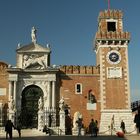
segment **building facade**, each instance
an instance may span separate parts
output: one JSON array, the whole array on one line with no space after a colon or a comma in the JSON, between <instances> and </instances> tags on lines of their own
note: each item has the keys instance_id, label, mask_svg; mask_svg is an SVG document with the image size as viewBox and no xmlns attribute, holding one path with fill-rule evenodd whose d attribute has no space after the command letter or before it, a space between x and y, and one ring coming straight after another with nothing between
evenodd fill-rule
<instances>
[{"instance_id":1,"label":"building facade","mask_svg":"<svg viewBox=\"0 0 140 140\"><path fill-rule=\"evenodd\" d=\"M106 10L108 11L100 12L98 19L98 30L95 37L95 47L97 58L97 63L100 67L100 86L101 114L100 131L105 131L111 120L111 127L115 128L117 131L120 127L120 122L121 120L125 120L126 126L126 130L130 132L134 126L133 122L133 118L131 113L130 100L130 95L129 76L128 55L128 44L130 40L130 33L128 32L123 31L123 14L121 11L117 10Z\"/></svg>"},{"instance_id":2,"label":"building facade","mask_svg":"<svg viewBox=\"0 0 140 140\"><path fill-rule=\"evenodd\" d=\"M49 45L45 47L39 44L38 43L36 37L36 29L33 27L31 31L31 37L32 41L30 44L22 46L19 44L16 51L17 57L17 62L15 67L11 66L7 67L8 76L7 81L9 81L9 87L7 88L8 94L6 94L8 97L7 104L8 102L7 112L9 118L16 124L21 121L24 128L37 128L42 131L44 124L55 130L57 127L61 126L65 130L66 134L72 134L75 130L76 125L75 121L80 117L83 121L84 127L88 132L88 126L92 118L98 121L100 133L109 134L111 130L120 130L120 124L123 119L126 124L126 129L129 133L134 130L133 116L131 112L130 99L129 73L128 58L128 44L130 40L130 33L123 31L123 13L118 10L106 10L99 13L98 22L98 27L93 44L94 43L96 58L96 66L80 66L70 65L56 66L50 64L51 52Z\"/></svg>"},{"instance_id":3,"label":"building facade","mask_svg":"<svg viewBox=\"0 0 140 140\"><path fill-rule=\"evenodd\" d=\"M0 126L3 126L3 123L4 125L7 118L7 114L8 102L8 74L7 69L8 65L4 62L0 62L0 80L1 78L0 83Z\"/></svg>"}]
</instances>

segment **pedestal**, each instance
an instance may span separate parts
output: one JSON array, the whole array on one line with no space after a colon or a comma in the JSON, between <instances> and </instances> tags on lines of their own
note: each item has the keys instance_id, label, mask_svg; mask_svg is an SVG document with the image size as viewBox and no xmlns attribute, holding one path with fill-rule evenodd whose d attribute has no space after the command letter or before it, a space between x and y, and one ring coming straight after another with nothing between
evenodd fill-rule
<instances>
[{"instance_id":1,"label":"pedestal","mask_svg":"<svg viewBox=\"0 0 140 140\"><path fill-rule=\"evenodd\" d=\"M117 131L121 131L120 124L121 126L121 121L123 120L125 124L126 132L131 134L135 134L137 132L133 131L135 130L134 117L132 114L132 111L130 110L102 110L101 113L101 119L100 123L99 132L101 134L107 135L111 135L116 134ZM111 124L112 116L115 116L113 117L114 119L113 118L114 125L113 123L113 128L111 128Z\"/></svg>"},{"instance_id":2,"label":"pedestal","mask_svg":"<svg viewBox=\"0 0 140 140\"><path fill-rule=\"evenodd\" d=\"M16 115L15 117L15 111L13 110L9 110L9 120L11 120L15 125L15 119Z\"/></svg>"},{"instance_id":3,"label":"pedestal","mask_svg":"<svg viewBox=\"0 0 140 140\"><path fill-rule=\"evenodd\" d=\"M38 130L42 131L45 124L44 123L44 114L43 110L39 110L38 113Z\"/></svg>"},{"instance_id":4,"label":"pedestal","mask_svg":"<svg viewBox=\"0 0 140 140\"><path fill-rule=\"evenodd\" d=\"M59 135L65 135L65 113L62 109L62 112L61 109L59 114L60 116L60 127L59 125L60 132L61 134Z\"/></svg>"}]
</instances>

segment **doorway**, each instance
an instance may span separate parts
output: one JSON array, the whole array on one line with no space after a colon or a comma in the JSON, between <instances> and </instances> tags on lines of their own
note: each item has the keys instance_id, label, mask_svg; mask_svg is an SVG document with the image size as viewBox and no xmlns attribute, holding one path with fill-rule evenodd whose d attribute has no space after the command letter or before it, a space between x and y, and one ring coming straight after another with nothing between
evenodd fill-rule
<instances>
[{"instance_id":1,"label":"doorway","mask_svg":"<svg viewBox=\"0 0 140 140\"><path fill-rule=\"evenodd\" d=\"M20 117L19 121L20 119L23 128L37 128L38 126L38 101L40 97L43 97L43 92L40 87L33 85L31 85L27 87L23 90L22 94L21 109L21 113L19 119Z\"/></svg>"}]
</instances>

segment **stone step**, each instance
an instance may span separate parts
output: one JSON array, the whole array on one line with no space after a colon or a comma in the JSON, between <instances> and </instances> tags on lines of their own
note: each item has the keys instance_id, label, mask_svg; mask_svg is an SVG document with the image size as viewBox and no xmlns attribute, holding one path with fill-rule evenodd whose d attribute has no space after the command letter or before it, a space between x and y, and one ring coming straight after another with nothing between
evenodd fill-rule
<instances>
[{"instance_id":1,"label":"stone step","mask_svg":"<svg viewBox=\"0 0 140 140\"><path fill-rule=\"evenodd\" d=\"M30 136L34 137L32 136L45 136L50 135L45 133L46 132L40 131L37 129L21 129L21 136L23 137ZM51 135L63 135L62 130L59 129L59 127L54 127L49 129L51 129ZM2 129L1 127L0 132L0 137L5 137L6 134L3 127ZM19 135L18 136L18 131L14 129L13 132L13 137L18 137Z\"/></svg>"}]
</instances>

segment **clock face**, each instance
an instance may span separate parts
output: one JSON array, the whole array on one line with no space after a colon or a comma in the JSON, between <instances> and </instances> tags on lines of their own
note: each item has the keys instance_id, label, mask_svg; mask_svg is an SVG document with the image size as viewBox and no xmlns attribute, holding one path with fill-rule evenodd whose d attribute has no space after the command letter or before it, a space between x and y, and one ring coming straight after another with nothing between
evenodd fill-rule
<instances>
[{"instance_id":1,"label":"clock face","mask_svg":"<svg viewBox=\"0 0 140 140\"><path fill-rule=\"evenodd\" d=\"M121 56L119 52L115 50L111 50L113 51L108 52L107 57L107 61L111 64L118 64L121 60Z\"/></svg>"},{"instance_id":2,"label":"clock face","mask_svg":"<svg viewBox=\"0 0 140 140\"><path fill-rule=\"evenodd\" d=\"M117 62L119 59L119 55L115 52L111 52L113 53L110 53L109 57L110 61L115 62Z\"/></svg>"}]
</instances>

